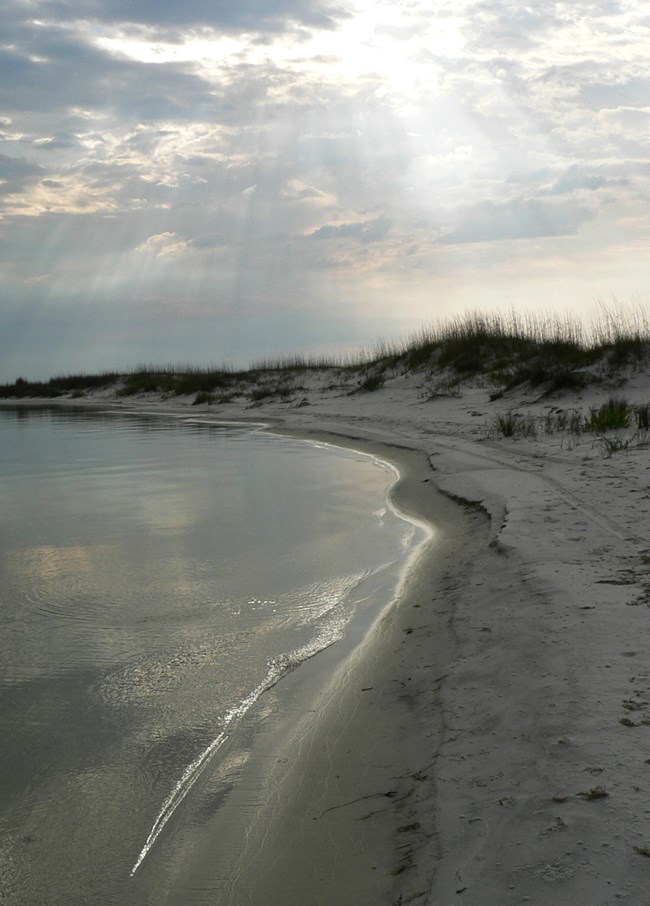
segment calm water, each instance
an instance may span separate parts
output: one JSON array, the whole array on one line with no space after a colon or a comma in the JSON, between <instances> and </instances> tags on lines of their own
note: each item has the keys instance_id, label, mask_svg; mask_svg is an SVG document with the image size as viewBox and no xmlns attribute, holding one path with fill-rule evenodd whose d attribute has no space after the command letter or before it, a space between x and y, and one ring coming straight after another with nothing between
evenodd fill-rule
<instances>
[{"instance_id":1,"label":"calm water","mask_svg":"<svg viewBox=\"0 0 650 906\"><path fill-rule=\"evenodd\" d=\"M161 903L183 861L183 830L209 820L201 806L201 781L218 776L224 759L243 747L243 718L288 671L343 636L351 618L366 613L366 624L393 592L397 573L418 532L387 505L385 492L395 477L387 467L355 453L272 436L241 426L219 426L198 421L43 410L0 411L0 901L7 906Z\"/></svg>"}]
</instances>

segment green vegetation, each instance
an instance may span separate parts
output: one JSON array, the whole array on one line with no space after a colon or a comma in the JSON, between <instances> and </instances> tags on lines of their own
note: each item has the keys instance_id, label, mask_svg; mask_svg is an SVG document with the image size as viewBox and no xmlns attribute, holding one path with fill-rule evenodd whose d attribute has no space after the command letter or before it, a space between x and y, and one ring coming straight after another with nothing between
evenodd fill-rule
<instances>
[{"instance_id":1,"label":"green vegetation","mask_svg":"<svg viewBox=\"0 0 650 906\"><path fill-rule=\"evenodd\" d=\"M123 376L123 385L119 392L120 396L131 396L144 393L153 393L172 395L212 394L216 391L226 389L237 381L237 375L226 368L216 369L204 369L191 366L169 366L162 368L151 366L139 366L128 374Z\"/></svg>"},{"instance_id":2,"label":"green vegetation","mask_svg":"<svg viewBox=\"0 0 650 906\"><path fill-rule=\"evenodd\" d=\"M536 438L539 433L552 434L566 432L577 442L583 433L597 434L596 445L603 456L609 457L618 452L634 447L649 446L650 403L634 405L622 397L611 397L598 408L590 408L586 417L577 409L568 410L554 409L541 416L525 415L513 410L497 414L493 419L490 433L507 438ZM620 432L628 428L635 429L633 433L623 437ZM606 432L618 432L613 435Z\"/></svg>"},{"instance_id":3,"label":"green vegetation","mask_svg":"<svg viewBox=\"0 0 650 906\"><path fill-rule=\"evenodd\" d=\"M266 397L287 398L300 387L294 383L300 374L313 370L332 370L333 385L357 380L356 392L379 391L390 378L413 373L423 374L423 386L430 388L429 398L452 394L463 384L477 381L490 388L493 399L499 399L517 387L530 388L550 398L564 391L580 391L592 383L615 383L624 370L646 368L650 360L650 322L642 309L602 308L600 319L588 328L575 320L494 315L476 312L424 328L402 341L378 340L370 350L330 357L297 355L257 361L248 369L237 371L227 366L206 369L193 366L140 366L125 373L84 374L55 377L46 382L30 382L23 378L0 387L0 398L82 396L90 391L117 384L123 397L152 393L164 396L195 396L195 402L227 401L235 396L247 396L255 403ZM591 413L591 425L583 430L609 430L615 421L624 417L621 410ZM648 430L648 408L638 412L628 407L627 416L630 425L636 420L639 430ZM509 437L533 430L519 419L517 426L504 424Z\"/></svg>"},{"instance_id":4,"label":"green vegetation","mask_svg":"<svg viewBox=\"0 0 650 906\"><path fill-rule=\"evenodd\" d=\"M20 377L12 384L0 385L0 398L26 398L30 397L55 398L68 394L78 397L83 396L88 391L113 386L120 378L119 373L105 372L97 375L80 374L60 376L45 382L32 382Z\"/></svg>"},{"instance_id":5,"label":"green vegetation","mask_svg":"<svg viewBox=\"0 0 650 906\"><path fill-rule=\"evenodd\" d=\"M591 408L585 424L585 429L589 431L600 432L622 429L628 427L630 423L631 413L631 408L629 404L625 399L610 397L605 404L596 409Z\"/></svg>"},{"instance_id":6,"label":"green vegetation","mask_svg":"<svg viewBox=\"0 0 650 906\"><path fill-rule=\"evenodd\" d=\"M637 309L629 310L618 307L613 313L602 308L601 319L588 330L575 320L521 318L513 313L509 317L471 313L433 328L423 329L404 343L402 348L386 349L385 357L392 353L393 362L407 371L426 369L439 375L446 374L449 380L463 381L480 378L489 380L495 386L495 397L519 386L539 387L549 396L565 390L580 390L589 384L604 380L627 367L641 367L650 360L650 323L643 312Z\"/></svg>"},{"instance_id":7,"label":"green vegetation","mask_svg":"<svg viewBox=\"0 0 650 906\"><path fill-rule=\"evenodd\" d=\"M538 430L538 425L537 420L532 416L524 416L516 412L510 411L496 415L494 422L494 426L499 434L505 437L512 438L522 437L527 438L533 438L537 436Z\"/></svg>"},{"instance_id":8,"label":"green vegetation","mask_svg":"<svg viewBox=\"0 0 650 906\"><path fill-rule=\"evenodd\" d=\"M261 383L251 389L249 394L250 398L253 402L259 402L264 399L273 398L288 399L298 390L304 388L298 388L289 381L281 378L276 381L269 383Z\"/></svg>"}]
</instances>

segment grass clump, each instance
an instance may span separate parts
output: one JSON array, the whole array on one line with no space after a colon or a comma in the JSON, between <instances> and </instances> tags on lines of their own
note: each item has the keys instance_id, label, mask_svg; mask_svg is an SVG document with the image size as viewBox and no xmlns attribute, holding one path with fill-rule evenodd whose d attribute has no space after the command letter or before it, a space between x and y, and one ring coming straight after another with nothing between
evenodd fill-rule
<instances>
[{"instance_id":1,"label":"grass clump","mask_svg":"<svg viewBox=\"0 0 650 906\"><path fill-rule=\"evenodd\" d=\"M552 434L566 432L577 438L584 431L584 419L582 413L576 409L563 409L555 408L546 413L542 417L542 422L543 428L546 434Z\"/></svg>"},{"instance_id":2,"label":"grass clump","mask_svg":"<svg viewBox=\"0 0 650 906\"><path fill-rule=\"evenodd\" d=\"M299 388L295 387L291 382L285 379L281 379L274 383L262 383L256 386L253 386L249 393L249 397L255 404L265 399L276 398L283 400L289 399Z\"/></svg>"},{"instance_id":3,"label":"grass clump","mask_svg":"<svg viewBox=\"0 0 650 906\"><path fill-rule=\"evenodd\" d=\"M362 392L366 393L371 392L375 392L381 389L385 383L385 373L380 370L373 370L365 375L356 388L356 392Z\"/></svg>"},{"instance_id":4,"label":"grass clump","mask_svg":"<svg viewBox=\"0 0 650 906\"><path fill-rule=\"evenodd\" d=\"M516 435L517 423L518 419L516 414L510 411L504 414L497 415L494 420L494 428L504 437L513 437Z\"/></svg>"},{"instance_id":5,"label":"grass clump","mask_svg":"<svg viewBox=\"0 0 650 906\"><path fill-rule=\"evenodd\" d=\"M623 398L610 397L605 403L598 408L591 408L585 424L586 431L601 432L623 429L629 427L633 413L629 403Z\"/></svg>"},{"instance_id":6,"label":"grass clump","mask_svg":"<svg viewBox=\"0 0 650 906\"><path fill-rule=\"evenodd\" d=\"M598 439L597 446L603 458L608 458L618 452L620 452L629 448L632 442L632 438L610 437L603 435Z\"/></svg>"},{"instance_id":7,"label":"grass clump","mask_svg":"<svg viewBox=\"0 0 650 906\"><path fill-rule=\"evenodd\" d=\"M505 413L497 414L493 422L493 427L496 432L502 436L508 438L523 438L532 439L537 437L538 431L538 419L532 416L524 416L517 412L509 411Z\"/></svg>"}]
</instances>

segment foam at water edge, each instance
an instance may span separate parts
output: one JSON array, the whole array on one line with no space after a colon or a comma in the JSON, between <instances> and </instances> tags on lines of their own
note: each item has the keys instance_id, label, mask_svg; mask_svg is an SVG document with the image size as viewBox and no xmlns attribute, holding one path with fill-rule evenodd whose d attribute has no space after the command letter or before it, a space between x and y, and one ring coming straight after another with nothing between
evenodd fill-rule
<instances>
[{"instance_id":1,"label":"foam at water edge","mask_svg":"<svg viewBox=\"0 0 650 906\"><path fill-rule=\"evenodd\" d=\"M235 720L240 719L261 696L284 676L302 663L341 638L346 622L345 618L341 617L330 621L312 641L289 654L283 655L269 662L266 677L243 701L227 711L224 717L224 729L184 771L182 775L164 802L141 851L129 875L133 877L153 846L167 823L214 756L229 737L225 731Z\"/></svg>"}]
</instances>

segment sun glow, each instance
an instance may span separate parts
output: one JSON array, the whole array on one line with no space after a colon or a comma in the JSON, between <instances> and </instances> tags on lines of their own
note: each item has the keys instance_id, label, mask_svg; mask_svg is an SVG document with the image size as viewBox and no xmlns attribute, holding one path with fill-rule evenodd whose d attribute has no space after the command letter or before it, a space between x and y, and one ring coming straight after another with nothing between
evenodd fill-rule
<instances>
[{"instance_id":1,"label":"sun glow","mask_svg":"<svg viewBox=\"0 0 650 906\"><path fill-rule=\"evenodd\" d=\"M382 101L392 98L402 106L424 90L428 92L437 84L437 59L449 59L462 51L465 43L463 32L464 17L457 15L433 17L417 9L410 17L401 7L386 3L359 3L335 30L318 30L285 34L260 43L254 34L225 35L206 28L197 36L189 33L181 41L167 42L144 35L139 38L120 33L97 36L94 43L110 54L149 64L189 64L196 74L209 80L233 64L244 66L272 66L287 74L336 84L347 83L355 93L369 84Z\"/></svg>"},{"instance_id":2,"label":"sun glow","mask_svg":"<svg viewBox=\"0 0 650 906\"><path fill-rule=\"evenodd\" d=\"M107 35L96 38L96 45L116 56L124 56L132 60L148 64L170 64L193 63L199 66L210 66L217 62L226 62L246 50L246 43L243 39L219 35L215 33L208 37L199 38L188 36L181 42L166 42L159 40L150 40L144 37L140 39L119 34L112 36Z\"/></svg>"}]
</instances>

